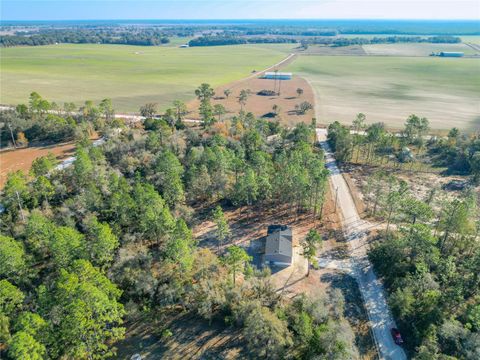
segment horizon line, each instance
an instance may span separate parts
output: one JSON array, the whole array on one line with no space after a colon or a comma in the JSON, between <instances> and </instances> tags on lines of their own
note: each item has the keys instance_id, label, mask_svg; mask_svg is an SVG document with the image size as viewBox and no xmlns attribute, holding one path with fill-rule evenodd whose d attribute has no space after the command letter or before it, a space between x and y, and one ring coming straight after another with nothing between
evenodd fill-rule
<instances>
[{"instance_id":1,"label":"horizon line","mask_svg":"<svg viewBox=\"0 0 480 360\"><path fill-rule=\"evenodd\" d=\"M97 19L80 18L76 19L0 19L0 26L2 22L15 21L47 21L51 22L62 21L130 21L141 20L146 21L150 20L161 21L241 21L274 20L291 20L310 21L314 20L325 21L351 20L356 21L360 20L373 21L475 21L480 23L480 19L476 18L449 18L451 19L444 18L440 19L424 18L113 18Z\"/></svg>"}]
</instances>

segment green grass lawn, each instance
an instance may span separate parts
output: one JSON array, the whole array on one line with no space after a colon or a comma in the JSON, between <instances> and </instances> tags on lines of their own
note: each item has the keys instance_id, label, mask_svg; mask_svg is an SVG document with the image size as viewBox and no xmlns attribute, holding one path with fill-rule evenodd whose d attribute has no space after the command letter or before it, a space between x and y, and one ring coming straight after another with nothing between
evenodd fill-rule
<instances>
[{"instance_id":1,"label":"green grass lawn","mask_svg":"<svg viewBox=\"0 0 480 360\"><path fill-rule=\"evenodd\" d=\"M216 86L248 76L253 69L260 70L272 65L285 57L285 47L246 45L180 49L172 46L150 47L85 44L86 45L64 44L38 47L18 47L1 49L1 64L0 77L1 81L0 102L6 104L27 103L30 92L36 91L49 100L59 103L72 101L79 105L86 100L99 101L104 98L111 98L117 111L137 111L140 106L147 102L157 102L162 109L176 99L188 100L193 97L194 89L203 82ZM183 43L186 39L179 39L177 43Z\"/></svg>"},{"instance_id":2,"label":"green grass lawn","mask_svg":"<svg viewBox=\"0 0 480 360\"><path fill-rule=\"evenodd\" d=\"M411 114L428 117L433 129L448 129L455 126L464 129L480 129L480 59L433 58L429 57L417 58L412 57L336 56L301 56L286 69L304 77L312 84L316 92L317 102L317 114L321 122L328 123L336 120L350 124L358 112L366 113L368 122L383 122L394 129L402 127L406 118Z\"/></svg>"}]
</instances>

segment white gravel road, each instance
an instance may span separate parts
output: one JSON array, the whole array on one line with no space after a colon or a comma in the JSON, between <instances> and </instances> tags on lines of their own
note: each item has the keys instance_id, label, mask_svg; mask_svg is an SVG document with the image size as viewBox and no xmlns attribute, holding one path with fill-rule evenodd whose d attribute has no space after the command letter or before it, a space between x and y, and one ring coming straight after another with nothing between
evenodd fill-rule
<instances>
[{"instance_id":1,"label":"white gravel road","mask_svg":"<svg viewBox=\"0 0 480 360\"><path fill-rule=\"evenodd\" d=\"M338 206L342 216L342 224L344 233L347 239L350 253L350 259L346 261L320 259L320 265L331 268L335 268L349 272L355 277L359 286L371 324L374 336L378 349L380 358L388 360L403 360L407 358L403 349L394 343L390 332L391 328L396 327L395 323L388 307L383 286L381 282L376 276L367 256L366 229L371 225L360 218L348 186L336 163L334 156L326 140L327 129L317 129L317 139L325 152L327 168L330 172L330 184L333 195L338 193Z\"/></svg>"}]
</instances>

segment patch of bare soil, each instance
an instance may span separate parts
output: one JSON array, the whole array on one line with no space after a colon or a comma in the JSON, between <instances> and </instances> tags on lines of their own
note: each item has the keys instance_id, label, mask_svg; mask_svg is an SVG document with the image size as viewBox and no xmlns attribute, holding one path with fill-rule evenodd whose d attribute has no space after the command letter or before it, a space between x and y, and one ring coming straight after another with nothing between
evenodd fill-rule
<instances>
[{"instance_id":1,"label":"patch of bare soil","mask_svg":"<svg viewBox=\"0 0 480 360\"><path fill-rule=\"evenodd\" d=\"M446 185L453 181L466 182L467 178L463 176L449 176L436 173L403 171L401 170L383 169L407 183L412 195L421 200L427 199L431 191L435 189L437 193L441 191L446 195L453 198L461 196L461 191L447 190L443 191ZM368 207L369 195L366 193L368 180L375 172L381 170L377 167L364 165L347 165L343 167L345 177L347 181L360 214L367 215L366 211Z\"/></svg>"},{"instance_id":2,"label":"patch of bare soil","mask_svg":"<svg viewBox=\"0 0 480 360\"><path fill-rule=\"evenodd\" d=\"M311 213L298 213L287 204L277 205L272 204L264 207L242 207L238 208L228 207L224 207L224 211L225 215L228 220L231 231L231 237L223 244L220 247L215 236L215 226L211 214L213 206L201 210L194 221L193 234L201 247L206 247L216 252L222 252L223 249L231 245L237 245L248 247L251 241L260 239L266 236L268 226L272 224L284 224L292 227L294 234L293 246L298 246L301 240L307 233L313 225L313 218Z\"/></svg>"},{"instance_id":3,"label":"patch of bare soil","mask_svg":"<svg viewBox=\"0 0 480 360\"><path fill-rule=\"evenodd\" d=\"M248 98L243 111L251 112L258 117L274 120L275 115L272 107L276 104L279 108L277 117L281 123L288 126L292 126L300 122L310 123L311 119L315 116L313 109L302 115L296 113L294 106L306 101L314 105L315 101L313 91L306 80L295 75L291 80L282 80L280 87L280 95L276 96L263 96L257 94L262 90L274 90L275 82L278 90L278 82L272 80L255 77L250 78L220 87L215 89L215 96L212 101L212 105L221 104L227 109L228 113L222 118L229 118L236 114L242 109L238 99L241 90L250 90L251 94ZM189 118L199 119L200 115L198 113L199 101L196 99L187 104L190 113ZM227 98L224 94L225 89L229 89L231 93ZM299 87L304 91L300 96L296 92Z\"/></svg>"},{"instance_id":4,"label":"patch of bare soil","mask_svg":"<svg viewBox=\"0 0 480 360\"><path fill-rule=\"evenodd\" d=\"M243 353L244 345L240 329L225 326L222 320L215 320L210 324L204 320L187 313L176 313L167 315L151 314L144 315L135 321L126 324L128 329L125 339L115 344L118 349L116 359L130 360L132 355L139 354L145 359L203 359L207 358L224 359L235 359L247 357ZM170 335L165 334L169 331Z\"/></svg>"},{"instance_id":5,"label":"patch of bare soil","mask_svg":"<svg viewBox=\"0 0 480 360\"><path fill-rule=\"evenodd\" d=\"M29 171L34 160L39 157L48 155L50 152L54 154L59 161L61 161L71 156L74 152L75 145L72 141L68 143L56 144L45 146L36 146L14 150L6 151L0 153L0 189L4 186L9 172L20 170L24 171L26 173Z\"/></svg>"},{"instance_id":6,"label":"patch of bare soil","mask_svg":"<svg viewBox=\"0 0 480 360\"><path fill-rule=\"evenodd\" d=\"M363 201L363 196L361 192L357 187L357 183L356 179L352 178L348 172L344 172L343 175L349 189L352 195L358 214L363 217L365 214L365 205Z\"/></svg>"}]
</instances>

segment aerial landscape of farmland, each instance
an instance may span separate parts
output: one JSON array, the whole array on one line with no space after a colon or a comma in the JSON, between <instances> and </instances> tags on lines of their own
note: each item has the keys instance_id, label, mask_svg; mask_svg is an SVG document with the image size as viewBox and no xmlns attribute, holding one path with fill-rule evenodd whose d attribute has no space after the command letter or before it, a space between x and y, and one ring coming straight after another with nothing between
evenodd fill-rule
<instances>
[{"instance_id":1,"label":"aerial landscape of farmland","mask_svg":"<svg viewBox=\"0 0 480 360\"><path fill-rule=\"evenodd\" d=\"M243 1L103 0L95 1L5 0L0 19L0 358L10 360L176 359L363 360L480 360L480 19L472 17L479 4L459 2L339 0L324 2L251 0Z\"/></svg>"}]
</instances>

